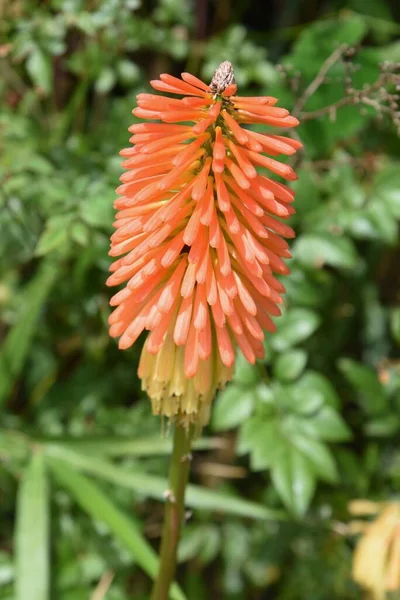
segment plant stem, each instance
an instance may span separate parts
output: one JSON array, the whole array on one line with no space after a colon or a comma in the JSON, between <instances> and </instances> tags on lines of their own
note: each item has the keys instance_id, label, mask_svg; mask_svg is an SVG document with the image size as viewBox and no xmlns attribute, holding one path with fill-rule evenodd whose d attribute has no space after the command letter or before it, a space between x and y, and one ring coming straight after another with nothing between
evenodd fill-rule
<instances>
[{"instance_id":1,"label":"plant stem","mask_svg":"<svg viewBox=\"0 0 400 600\"><path fill-rule=\"evenodd\" d=\"M177 422L175 426L173 445L173 451L170 464L169 477L169 486L165 510L160 553L160 563L159 570L150 600L167 600L169 589L175 575L177 560L177 552L181 528L184 516L184 500L186 484L188 479L190 464L191 433L185 429Z\"/></svg>"}]
</instances>

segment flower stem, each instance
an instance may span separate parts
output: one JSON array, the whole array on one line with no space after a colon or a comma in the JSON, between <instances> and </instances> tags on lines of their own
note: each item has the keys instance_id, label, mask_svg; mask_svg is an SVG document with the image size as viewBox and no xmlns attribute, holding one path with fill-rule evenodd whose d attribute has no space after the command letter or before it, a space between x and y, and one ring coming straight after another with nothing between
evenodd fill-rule
<instances>
[{"instance_id":1,"label":"flower stem","mask_svg":"<svg viewBox=\"0 0 400 600\"><path fill-rule=\"evenodd\" d=\"M185 490L190 468L190 459L191 437L190 432L176 422L173 443L173 451L170 464L169 477L169 486L165 510L160 553L160 561L159 570L152 593L151 600L168 600L168 594L170 586L175 575L177 560L177 552L181 528L184 516L184 502Z\"/></svg>"}]
</instances>

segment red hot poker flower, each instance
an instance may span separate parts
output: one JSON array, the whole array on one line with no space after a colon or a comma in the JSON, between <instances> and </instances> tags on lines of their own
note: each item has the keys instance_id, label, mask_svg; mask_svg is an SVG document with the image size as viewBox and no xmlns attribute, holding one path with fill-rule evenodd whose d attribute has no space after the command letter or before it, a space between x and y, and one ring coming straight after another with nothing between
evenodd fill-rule
<instances>
[{"instance_id":1,"label":"red hot poker flower","mask_svg":"<svg viewBox=\"0 0 400 600\"><path fill-rule=\"evenodd\" d=\"M237 97L231 64L225 61L217 70L209 86L189 73L183 73L181 79L165 74L150 83L154 89L173 96L139 94L133 115L149 121L130 126L132 147L122 150L124 173L121 177L122 184L117 190L115 232L112 237L110 255L118 258L111 267L108 285L127 284L110 301L116 308L109 318L111 336L120 337L119 348L129 348L144 330L150 331L144 346L139 371L143 386L151 396L154 413L206 422L211 401L216 389L230 379L237 346L250 363L263 356L263 330L275 331L271 316L279 315L284 287L275 276L289 273L283 259L291 256L285 238L294 237L294 231L282 221L293 213L294 192L286 185L271 178L270 173L290 181L297 178L291 167L271 157L294 154L301 146L299 142L281 135L254 132L243 125L259 124L286 129L298 125L298 121L272 97ZM261 174L256 167L267 168L267 174Z\"/></svg>"}]
</instances>

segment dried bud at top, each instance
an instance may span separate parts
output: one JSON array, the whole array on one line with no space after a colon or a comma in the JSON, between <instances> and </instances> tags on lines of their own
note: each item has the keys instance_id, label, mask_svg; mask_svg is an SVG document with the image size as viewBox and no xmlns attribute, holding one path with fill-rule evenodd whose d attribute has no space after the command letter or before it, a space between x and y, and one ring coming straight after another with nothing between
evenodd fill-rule
<instances>
[{"instance_id":1,"label":"dried bud at top","mask_svg":"<svg viewBox=\"0 0 400 600\"><path fill-rule=\"evenodd\" d=\"M214 92L218 94L223 93L228 86L234 82L234 73L232 65L229 61L223 61L215 71L212 79L210 85L210 89Z\"/></svg>"}]
</instances>

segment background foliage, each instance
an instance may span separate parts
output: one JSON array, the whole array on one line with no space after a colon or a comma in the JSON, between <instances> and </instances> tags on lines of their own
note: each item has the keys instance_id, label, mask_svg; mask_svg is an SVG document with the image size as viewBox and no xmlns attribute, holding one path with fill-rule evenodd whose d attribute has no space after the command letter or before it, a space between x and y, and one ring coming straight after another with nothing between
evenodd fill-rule
<instances>
[{"instance_id":1,"label":"background foliage","mask_svg":"<svg viewBox=\"0 0 400 600\"><path fill-rule=\"evenodd\" d=\"M162 72L190 71L208 80L221 60L231 59L242 94L272 94L304 119L297 132L306 148L297 161L297 215L291 219L296 232L284 316L277 320L278 333L266 341L266 362L251 367L240 360L235 379L215 404L212 424L198 444L187 502L192 511L180 549L182 590L174 587L173 598L354 600L365 595L350 578L354 538L346 534L348 501L360 497L376 500L396 499L400 483L400 373L399 364L400 324L399 291L400 151L391 64L400 61L399 4L383 0L275 1L268 7L257 1L117 0L17 0L0 3L0 137L0 304L1 308L0 395L2 426L0 434L0 599L19 600L147 599L155 569L169 441L159 436L160 422L152 417L136 376L140 343L130 352L119 352L107 335L108 292L105 286L114 194L120 172L118 151L127 144L136 93L148 89L148 80ZM310 95L304 93L336 50L339 54Z\"/></svg>"}]
</instances>

